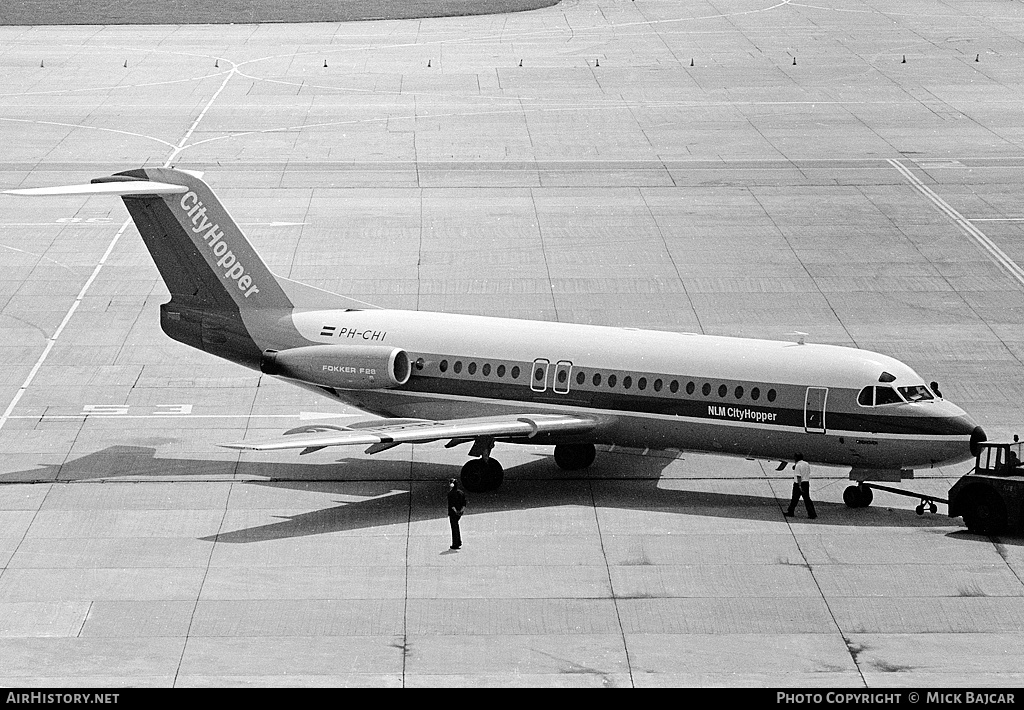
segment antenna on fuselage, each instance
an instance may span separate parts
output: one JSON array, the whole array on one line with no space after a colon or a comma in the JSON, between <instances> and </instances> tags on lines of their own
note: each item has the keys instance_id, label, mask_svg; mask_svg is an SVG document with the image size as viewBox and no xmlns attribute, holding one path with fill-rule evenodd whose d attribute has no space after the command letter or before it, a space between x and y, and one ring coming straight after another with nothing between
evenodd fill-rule
<instances>
[{"instance_id":1,"label":"antenna on fuselage","mask_svg":"<svg viewBox=\"0 0 1024 710\"><path fill-rule=\"evenodd\" d=\"M808 334L806 332L794 331L795 332L785 333L792 338L796 344L801 345L805 345L805 339Z\"/></svg>"}]
</instances>

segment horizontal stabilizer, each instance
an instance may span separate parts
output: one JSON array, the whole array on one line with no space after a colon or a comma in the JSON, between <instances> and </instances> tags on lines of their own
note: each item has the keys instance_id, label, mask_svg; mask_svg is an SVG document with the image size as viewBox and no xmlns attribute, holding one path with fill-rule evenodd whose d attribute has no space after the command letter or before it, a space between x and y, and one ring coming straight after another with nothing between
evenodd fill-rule
<instances>
[{"instance_id":1,"label":"horizontal stabilizer","mask_svg":"<svg viewBox=\"0 0 1024 710\"><path fill-rule=\"evenodd\" d=\"M268 451L290 449L318 449L330 446L353 445L370 445L369 453L375 453L402 443L422 443L444 439L488 437L513 439L530 438L538 434L577 433L592 429L597 423L592 419L568 415L518 414L512 415L434 421L430 420L400 420L394 423L386 419L344 427L329 426L331 430L300 427L293 434L260 442L236 442L219 444L226 448L253 451Z\"/></svg>"},{"instance_id":2,"label":"horizontal stabilizer","mask_svg":"<svg viewBox=\"0 0 1024 710\"><path fill-rule=\"evenodd\" d=\"M120 196L173 194L186 192L190 189L185 185L180 185L151 181L134 180L128 181L107 182L75 185L6 190L1 193L19 196L49 196L102 194Z\"/></svg>"}]
</instances>

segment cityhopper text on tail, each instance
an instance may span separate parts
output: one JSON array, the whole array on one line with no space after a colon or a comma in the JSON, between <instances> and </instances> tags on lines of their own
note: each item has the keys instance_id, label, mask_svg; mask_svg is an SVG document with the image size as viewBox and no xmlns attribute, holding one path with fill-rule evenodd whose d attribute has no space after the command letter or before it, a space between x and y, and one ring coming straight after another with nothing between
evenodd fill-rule
<instances>
[{"instance_id":1,"label":"cityhopper text on tail","mask_svg":"<svg viewBox=\"0 0 1024 710\"><path fill-rule=\"evenodd\" d=\"M342 426L318 424L296 428L272 440L224 443L227 448L255 451L298 449L304 454L335 446L362 445L371 454L405 443L444 441L448 447L466 443L470 460L462 469L462 482L471 492L498 488L503 478L503 468L491 454L496 445L523 443L553 446L555 463L563 469L584 470L594 461L597 445L677 450L790 461L799 453L815 464L851 467L851 480L902 480L917 468L967 460L986 435L973 419L904 363L878 353L837 346L427 312L355 307L350 299L273 275L199 174L166 168L143 168L93 180L91 184L6 191L18 195L107 194L121 196L172 297L161 308L161 327L169 337L225 359L314 390L379 417Z\"/></svg>"}]
</instances>

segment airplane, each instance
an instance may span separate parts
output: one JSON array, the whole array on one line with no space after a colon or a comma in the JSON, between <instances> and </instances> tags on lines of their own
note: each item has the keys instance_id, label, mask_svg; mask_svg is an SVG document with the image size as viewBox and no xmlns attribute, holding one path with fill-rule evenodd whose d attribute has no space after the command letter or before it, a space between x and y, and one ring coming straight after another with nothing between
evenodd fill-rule
<instances>
[{"instance_id":1,"label":"airplane","mask_svg":"<svg viewBox=\"0 0 1024 710\"><path fill-rule=\"evenodd\" d=\"M320 423L298 427L270 440L220 443L230 449L254 452L297 449L304 455L334 446L363 445L369 455L403 444L447 441L446 447L471 444L460 479L471 493L498 489L505 473L491 452L497 443L553 445L555 464L566 471L584 470L594 462L598 445L708 453L782 462L780 469L800 454L812 464L851 467L844 501L853 508L870 504L871 492L865 481L899 481L913 476L913 469L968 460L987 438L981 426L907 365L886 355L854 348L794 341L780 341L418 311L380 309L273 274L198 172L146 166L71 186L6 190L11 195L114 195L122 198L171 295L159 310L162 330L173 339L235 363L296 384L379 417L340 425Z\"/></svg>"}]
</instances>

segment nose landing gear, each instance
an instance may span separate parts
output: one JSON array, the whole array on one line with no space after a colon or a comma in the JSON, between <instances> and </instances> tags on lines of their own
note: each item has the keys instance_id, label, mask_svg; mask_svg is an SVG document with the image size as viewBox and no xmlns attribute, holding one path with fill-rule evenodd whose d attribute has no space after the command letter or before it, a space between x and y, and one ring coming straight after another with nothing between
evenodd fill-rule
<instances>
[{"instance_id":1,"label":"nose landing gear","mask_svg":"<svg viewBox=\"0 0 1024 710\"><path fill-rule=\"evenodd\" d=\"M857 485L851 485L845 489L843 495L844 503L851 508L857 508L868 507L871 503L873 499L873 494L871 488L866 483L862 482Z\"/></svg>"},{"instance_id":2,"label":"nose landing gear","mask_svg":"<svg viewBox=\"0 0 1024 710\"><path fill-rule=\"evenodd\" d=\"M923 515L926 510L931 513L937 513L936 501L949 505L947 500L941 498L924 495L910 491L888 487L862 481L856 485L849 486L844 492L843 498L847 506L853 508L867 507L871 503L873 498L872 489L877 489L900 495L918 498L921 502L914 510L919 515Z\"/></svg>"}]
</instances>

